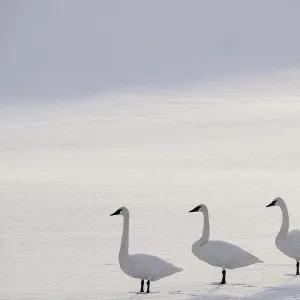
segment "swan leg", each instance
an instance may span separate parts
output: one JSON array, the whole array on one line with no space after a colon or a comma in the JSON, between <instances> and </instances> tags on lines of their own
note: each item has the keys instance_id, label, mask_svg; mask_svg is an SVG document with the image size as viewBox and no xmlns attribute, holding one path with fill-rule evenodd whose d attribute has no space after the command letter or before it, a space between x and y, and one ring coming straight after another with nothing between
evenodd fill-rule
<instances>
[{"instance_id":1,"label":"swan leg","mask_svg":"<svg viewBox=\"0 0 300 300\"><path fill-rule=\"evenodd\" d=\"M141 287L140 292L144 292L144 280L141 280Z\"/></svg>"},{"instance_id":2,"label":"swan leg","mask_svg":"<svg viewBox=\"0 0 300 300\"><path fill-rule=\"evenodd\" d=\"M226 284L226 270L222 270L222 279L221 284Z\"/></svg>"},{"instance_id":3,"label":"swan leg","mask_svg":"<svg viewBox=\"0 0 300 300\"><path fill-rule=\"evenodd\" d=\"M147 283L147 293L150 293L150 280L148 280Z\"/></svg>"},{"instance_id":4,"label":"swan leg","mask_svg":"<svg viewBox=\"0 0 300 300\"><path fill-rule=\"evenodd\" d=\"M297 261L296 266L296 275L300 275L299 272L299 261Z\"/></svg>"}]
</instances>

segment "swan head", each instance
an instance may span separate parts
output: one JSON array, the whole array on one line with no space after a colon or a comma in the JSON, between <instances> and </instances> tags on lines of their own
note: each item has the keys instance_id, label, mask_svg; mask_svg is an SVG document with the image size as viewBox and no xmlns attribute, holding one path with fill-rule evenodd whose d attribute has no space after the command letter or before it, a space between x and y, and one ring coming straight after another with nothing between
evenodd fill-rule
<instances>
[{"instance_id":1,"label":"swan head","mask_svg":"<svg viewBox=\"0 0 300 300\"><path fill-rule=\"evenodd\" d=\"M207 211L207 206L205 204L201 204L197 206L193 209L189 211L190 213L193 212L207 212L208 210Z\"/></svg>"},{"instance_id":2,"label":"swan head","mask_svg":"<svg viewBox=\"0 0 300 300\"><path fill-rule=\"evenodd\" d=\"M111 216L120 215L124 216L128 216L129 214L129 212L127 208L126 207L122 207L118 209L116 211L110 215Z\"/></svg>"},{"instance_id":3,"label":"swan head","mask_svg":"<svg viewBox=\"0 0 300 300\"><path fill-rule=\"evenodd\" d=\"M283 204L284 202L284 200L280 197L275 198L269 205L268 205L265 207L279 206Z\"/></svg>"}]
</instances>

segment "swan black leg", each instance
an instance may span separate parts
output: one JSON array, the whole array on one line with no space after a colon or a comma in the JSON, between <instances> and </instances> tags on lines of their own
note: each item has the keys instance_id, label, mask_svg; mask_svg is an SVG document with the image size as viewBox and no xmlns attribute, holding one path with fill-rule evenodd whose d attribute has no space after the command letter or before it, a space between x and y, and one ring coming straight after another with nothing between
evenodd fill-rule
<instances>
[{"instance_id":1,"label":"swan black leg","mask_svg":"<svg viewBox=\"0 0 300 300\"><path fill-rule=\"evenodd\" d=\"M140 291L141 293L144 292L144 280L141 280L141 287Z\"/></svg>"},{"instance_id":2,"label":"swan black leg","mask_svg":"<svg viewBox=\"0 0 300 300\"><path fill-rule=\"evenodd\" d=\"M221 284L226 284L226 270L222 270L222 279Z\"/></svg>"},{"instance_id":3,"label":"swan black leg","mask_svg":"<svg viewBox=\"0 0 300 300\"><path fill-rule=\"evenodd\" d=\"M297 261L296 266L296 275L300 275L299 272L299 261Z\"/></svg>"},{"instance_id":4,"label":"swan black leg","mask_svg":"<svg viewBox=\"0 0 300 300\"><path fill-rule=\"evenodd\" d=\"M150 293L150 281L148 279L147 284L147 293Z\"/></svg>"}]
</instances>

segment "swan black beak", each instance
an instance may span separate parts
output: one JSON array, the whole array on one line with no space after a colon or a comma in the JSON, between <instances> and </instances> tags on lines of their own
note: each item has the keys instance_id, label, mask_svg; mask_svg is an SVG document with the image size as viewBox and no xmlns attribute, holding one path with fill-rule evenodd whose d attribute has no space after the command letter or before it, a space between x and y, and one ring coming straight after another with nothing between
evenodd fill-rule
<instances>
[{"instance_id":1,"label":"swan black beak","mask_svg":"<svg viewBox=\"0 0 300 300\"><path fill-rule=\"evenodd\" d=\"M123 210L122 209L118 209L118 210L111 214L110 215L110 216L119 215L121 214L119 213Z\"/></svg>"},{"instance_id":2,"label":"swan black beak","mask_svg":"<svg viewBox=\"0 0 300 300\"><path fill-rule=\"evenodd\" d=\"M201 207L201 205L198 206L188 212L191 212L189 213L193 212L197 212Z\"/></svg>"},{"instance_id":3,"label":"swan black beak","mask_svg":"<svg viewBox=\"0 0 300 300\"><path fill-rule=\"evenodd\" d=\"M268 205L265 207L270 207L275 206L276 202L276 200L273 201Z\"/></svg>"}]
</instances>

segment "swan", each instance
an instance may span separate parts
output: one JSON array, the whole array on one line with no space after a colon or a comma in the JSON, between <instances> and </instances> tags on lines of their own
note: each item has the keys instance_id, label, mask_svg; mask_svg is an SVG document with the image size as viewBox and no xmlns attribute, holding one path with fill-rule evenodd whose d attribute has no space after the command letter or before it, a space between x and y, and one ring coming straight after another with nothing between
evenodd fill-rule
<instances>
[{"instance_id":1,"label":"swan","mask_svg":"<svg viewBox=\"0 0 300 300\"><path fill-rule=\"evenodd\" d=\"M282 222L281 227L279 231L275 240L275 244L278 249L283 253L288 256L296 260L296 275L299 275L299 271L300 249L300 230L295 230L289 231L289 216L287 207L285 201L281 197L277 197L268 205L266 207L278 206L281 208L282 216Z\"/></svg>"},{"instance_id":2,"label":"swan","mask_svg":"<svg viewBox=\"0 0 300 300\"><path fill-rule=\"evenodd\" d=\"M209 240L210 232L208 209L205 203L197 206L188 212L202 212L204 217L203 232L201 238L192 245L192 251L195 256L199 259L213 266L222 268L222 277L221 284L226 284L226 269L234 269L243 267L251 265L257 263L261 263L262 261L248 252L244 250L238 246L227 242L215 240Z\"/></svg>"},{"instance_id":3,"label":"swan","mask_svg":"<svg viewBox=\"0 0 300 300\"><path fill-rule=\"evenodd\" d=\"M121 270L127 275L141 280L141 284L140 293L144 292L144 280L147 280L147 293L151 292L150 291L150 281L156 281L160 279L174 274L183 270L182 268L179 268L168 262L158 257L152 255L144 254L129 254L128 250L129 246L129 210L125 207L121 207L109 216L119 215L123 216L123 231L121 240L121 244L119 252L119 262Z\"/></svg>"}]
</instances>

